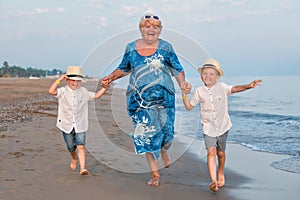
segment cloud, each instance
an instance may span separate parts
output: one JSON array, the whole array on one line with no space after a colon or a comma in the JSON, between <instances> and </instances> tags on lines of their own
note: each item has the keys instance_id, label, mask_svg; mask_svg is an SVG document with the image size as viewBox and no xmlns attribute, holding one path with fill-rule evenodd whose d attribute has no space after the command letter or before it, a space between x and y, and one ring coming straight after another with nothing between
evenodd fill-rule
<instances>
[{"instance_id":1,"label":"cloud","mask_svg":"<svg viewBox=\"0 0 300 200\"><path fill-rule=\"evenodd\" d=\"M126 6L128 5L124 6L121 8L121 13L123 13L128 16L132 16L140 12L140 9L136 7L132 6Z\"/></svg>"},{"instance_id":2,"label":"cloud","mask_svg":"<svg viewBox=\"0 0 300 200\"><path fill-rule=\"evenodd\" d=\"M189 19L195 23L199 24L204 23L225 23L237 21L242 21L246 19L252 20L256 18L267 17L272 17L277 15L280 13L284 13L299 12L299 7L295 6L291 7L291 5L280 2L277 2L272 5L264 4L258 7L256 2L251 1L247 0L203 0L199 5L193 4L187 4L183 8L180 4L176 7L172 6L167 6L164 8L167 13L178 13L181 11L177 8L183 9L186 14L187 12L191 13Z\"/></svg>"},{"instance_id":3,"label":"cloud","mask_svg":"<svg viewBox=\"0 0 300 200\"><path fill-rule=\"evenodd\" d=\"M36 29L36 25L35 27L32 22L33 20L36 24L41 23L42 19L43 20L47 21L50 14L60 13L64 13L65 9L61 7L53 8L47 8L35 7L37 8L32 8L27 10L23 9L7 9L3 10L2 14L0 17L1 22L3 19L3 26L6 27L0 34L0 40L22 40L22 39L31 34L44 30L46 29ZM42 15L49 15L44 18L43 18L39 16L44 16ZM21 25L17 23L22 22ZM49 31L47 31L48 35Z\"/></svg>"},{"instance_id":4,"label":"cloud","mask_svg":"<svg viewBox=\"0 0 300 200\"><path fill-rule=\"evenodd\" d=\"M23 39L23 38L26 33L25 33L22 31L8 31L6 32L0 32L0 40L6 41L9 40L19 40Z\"/></svg>"},{"instance_id":5,"label":"cloud","mask_svg":"<svg viewBox=\"0 0 300 200\"><path fill-rule=\"evenodd\" d=\"M65 9L63 8L57 8L56 7L55 12L60 13L66 12L65 11Z\"/></svg>"},{"instance_id":6,"label":"cloud","mask_svg":"<svg viewBox=\"0 0 300 200\"><path fill-rule=\"evenodd\" d=\"M82 22L85 24L95 24L103 26L101 27L106 27L108 25L107 20L108 19L102 16L86 16L85 20Z\"/></svg>"},{"instance_id":7,"label":"cloud","mask_svg":"<svg viewBox=\"0 0 300 200\"><path fill-rule=\"evenodd\" d=\"M250 0L218 0L221 2L219 3L223 3L233 6L240 6L248 2Z\"/></svg>"},{"instance_id":8,"label":"cloud","mask_svg":"<svg viewBox=\"0 0 300 200\"><path fill-rule=\"evenodd\" d=\"M49 11L49 9L47 8L35 8L34 12L31 13L34 14L39 14L48 13Z\"/></svg>"},{"instance_id":9,"label":"cloud","mask_svg":"<svg viewBox=\"0 0 300 200\"><path fill-rule=\"evenodd\" d=\"M19 17L25 17L30 16L41 15L49 13L61 13L65 12L65 9L60 7L60 8L51 9L47 8L35 8L32 10L9 10L5 11L0 19L9 19Z\"/></svg>"},{"instance_id":10,"label":"cloud","mask_svg":"<svg viewBox=\"0 0 300 200\"><path fill-rule=\"evenodd\" d=\"M88 6L99 9L102 9L110 5L110 2L109 2L105 0L78 0L76 1L82 4L88 5Z\"/></svg>"},{"instance_id":11,"label":"cloud","mask_svg":"<svg viewBox=\"0 0 300 200\"><path fill-rule=\"evenodd\" d=\"M176 2L176 0L161 0L161 2L168 3Z\"/></svg>"},{"instance_id":12,"label":"cloud","mask_svg":"<svg viewBox=\"0 0 300 200\"><path fill-rule=\"evenodd\" d=\"M191 5L189 4L183 4L179 6L178 5L170 4L171 5L166 5L163 9L164 12L167 13L184 13L189 12L193 10Z\"/></svg>"}]
</instances>

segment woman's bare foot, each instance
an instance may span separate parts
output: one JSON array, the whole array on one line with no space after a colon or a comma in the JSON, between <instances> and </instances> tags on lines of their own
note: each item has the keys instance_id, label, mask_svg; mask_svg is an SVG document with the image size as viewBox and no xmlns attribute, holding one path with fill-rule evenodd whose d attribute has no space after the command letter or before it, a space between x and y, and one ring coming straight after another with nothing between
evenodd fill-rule
<instances>
[{"instance_id":1,"label":"woman's bare foot","mask_svg":"<svg viewBox=\"0 0 300 200\"><path fill-rule=\"evenodd\" d=\"M224 187L225 183L225 177L223 176L221 177L219 177L218 180L218 187L220 188Z\"/></svg>"},{"instance_id":2,"label":"woman's bare foot","mask_svg":"<svg viewBox=\"0 0 300 200\"><path fill-rule=\"evenodd\" d=\"M163 150L162 149L161 154L162 160L165 167L165 168L169 168L171 164L171 160L169 155L168 155L167 151Z\"/></svg>"},{"instance_id":3,"label":"woman's bare foot","mask_svg":"<svg viewBox=\"0 0 300 200\"><path fill-rule=\"evenodd\" d=\"M159 183L160 177L159 177L155 176L157 177L153 177L148 181L147 185L149 186L158 187L159 185Z\"/></svg>"},{"instance_id":4,"label":"woman's bare foot","mask_svg":"<svg viewBox=\"0 0 300 200\"><path fill-rule=\"evenodd\" d=\"M76 170L77 160L76 159L72 159L70 166L71 170L74 170L72 171Z\"/></svg>"},{"instance_id":5,"label":"woman's bare foot","mask_svg":"<svg viewBox=\"0 0 300 200\"><path fill-rule=\"evenodd\" d=\"M209 189L213 191L214 192L218 192L219 189L217 183L215 182L211 182L209 186Z\"/></svg>"}]
</instances>

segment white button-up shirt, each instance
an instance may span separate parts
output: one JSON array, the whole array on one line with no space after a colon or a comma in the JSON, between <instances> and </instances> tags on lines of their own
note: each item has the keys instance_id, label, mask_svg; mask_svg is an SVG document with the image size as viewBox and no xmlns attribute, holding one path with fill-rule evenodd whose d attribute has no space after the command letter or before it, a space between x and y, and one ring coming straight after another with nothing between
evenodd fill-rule
<instances>
[{"instance_id":1,"label":"white button-up shirt","mask_svg":"<svg viewBox=\"0 0 300 200\"><path fill-rule=\"evenodd\" d=\"M58 98L58 115L57 122L56 126L62 131L69 134L72 130L74 128L76 132L86 132L88 129L88 101L94 99L96 93L88 91L85 87L80 87L76 90L72 90L69 86L65 86L57 89L58 93L57 92L56 98Z\"/></svg>"},{"instance_id":2,"label":"white button-up shirt","mask_svg":"<svg viewBox=\"0 0 300 200\"><path fill-rule=\"evenodd\" d=\"M195 91L193 95L190 100L190 103L193 107L200 103L200 111L201 121L203 129L203 133L209 136L213 137L217 137L223 134L232 127L232 124L228 112L228 96L232 94L231 90L233 86L230 86L224 83L219 82L211 88L205 87L207 86L198 87Z\"/></svg>"}]
</instances>

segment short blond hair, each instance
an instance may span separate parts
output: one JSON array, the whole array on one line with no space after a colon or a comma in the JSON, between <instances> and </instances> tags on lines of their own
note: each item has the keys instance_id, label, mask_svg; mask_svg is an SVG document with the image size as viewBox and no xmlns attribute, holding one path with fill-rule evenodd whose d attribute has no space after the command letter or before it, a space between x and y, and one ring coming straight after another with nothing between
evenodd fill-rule
<instances>
[{"instance_id":1,"label":"short blond hair","mask_svg":"<svg viewBox=\"0 0 300 200\"><path fill-rule=\"evenodd\" d=\"M156 19L152 18L148 19L145 19L145 16L149 15L150 16L155 16L152 14L146 14L142 16L140 21L139 26L140 29L144 27L146 24L146 22L148 22L152 25L157 26L161 28L162 28L162 24L160 19Z\"/></svg>"}]
</instances>

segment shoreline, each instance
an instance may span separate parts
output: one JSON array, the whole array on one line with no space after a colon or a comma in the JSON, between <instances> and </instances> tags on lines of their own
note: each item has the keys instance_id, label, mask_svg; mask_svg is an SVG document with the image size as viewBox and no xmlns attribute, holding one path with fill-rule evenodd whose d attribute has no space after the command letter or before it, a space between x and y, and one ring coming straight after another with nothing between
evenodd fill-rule
<instances>
[{"instance_id":1,"label":"shoreline","mask_svg":"<svg viewBox=\"0 0 300 200\"><path fill-rule=\"evenodd\" d=\"M174 142L170 150L171 158L173 162L170 168L161 170L161 184L159 188L148 187L146 183L151 176L144 156L135 155L131 140L128 134L132 128L127 118L127 113L122 111L124 101L120 98L111 99L112 93L122 95L121 91L109 91L104 97L91 104L89 116L90 120L89 130L87 134L87 146L86 165L92 174L88 176L80 176L78 169L74 172L69 169L71 159L67 151L60 131L55 127L56 119L56 110L45 110L34 107L31 120L26 122L18 121L14 126L0 133L0 196L6 200L74 199L86 198L93 199L105 198L114 199L182 199L186 198L193 199L206 199L211 200L218 199L231 200L282 199L286 198L297 199L300 193L300 175L275 169L270 164L287 156L261 152L257 152L238 144L229 143L226 152L227 157L225 168L226 184L218 193L214 193L208 189L209 177L207 172L206 159L200 151L201 141L193 140L192 144L188 139L175 136ZM116 147L122 150L120 155L116 151ZM50 85L45 82L45 89ZM113 102L113 113L110 108ZM109 143L105 142L104 138L108 139ZM99 134L101 129L103 134Z\"/></svg>"},{"instance_id":2,"label":"shoreline","mask_svg":"<svg viewBox=\"0 0 300 200\"><path fill-rule=\"evenodd\" d=\"M197 142L193 143L188 150L167 169L161 169L161 184L159 188L147 187L146 182L150 176L150 172L138 173L132 173L119 171L107 166L93 156L90 151L87 151L87 167L92 174L86 177L80 176L78 170L74 172L68 168L70 159L59 131L55 127L51 127L55 122L56 118L37 114L32 121L13 131L5 132L6 138L0 138L1 148L1 154L0 183L0 195L6 199L51 199L78 199L88 194L92 200L101 197L106 197L112 199L120 198L125 199L151 198L162 199L168 198L177 199L189 198L196 199L200 196L204 199L243 199L247 200L266 199L282 199L288 197L292 199L297 199L300 192L299 182L300 176L272 168L270 163L287 156L253 151L238 144L228 144L225 169L226 183L225 187L215 194L208 189L209 177L208 177L205 158L200 158L193 151L199 146ZM173 145L170 150L175 151L177 146ZM72 189L76 192L69 193ZM37 136L40 132L45 133ZM138 163L131 163L132 166Z\"/></svg>"}]
</instances>

